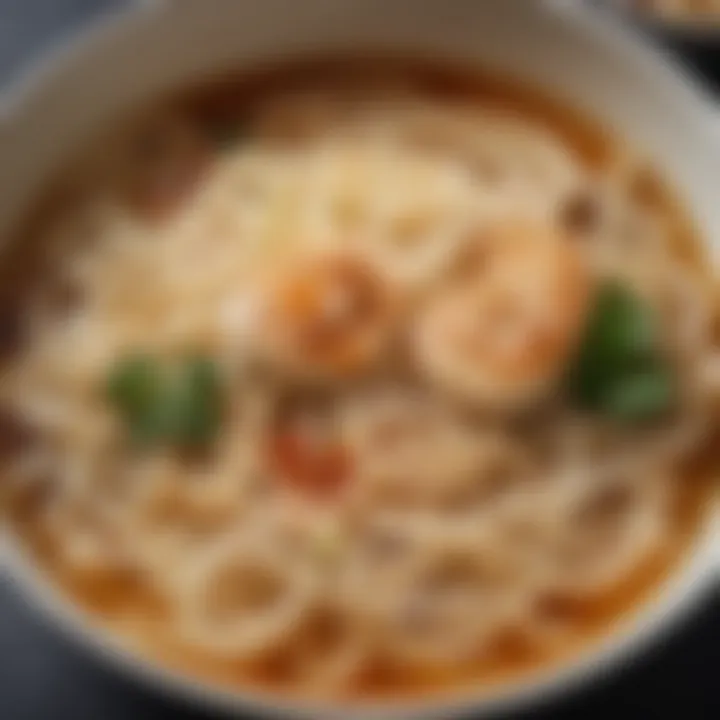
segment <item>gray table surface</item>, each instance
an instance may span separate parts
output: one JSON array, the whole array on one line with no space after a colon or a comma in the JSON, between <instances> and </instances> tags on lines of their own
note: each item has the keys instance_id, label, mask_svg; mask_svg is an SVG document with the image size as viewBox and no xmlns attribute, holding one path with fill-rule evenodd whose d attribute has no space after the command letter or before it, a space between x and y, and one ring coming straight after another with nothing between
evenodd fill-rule
<instances>
[{"instance_id":1,"label":"gray table surface","mask_svg":"<svg viewBox=\"0 0 720 720\"><path fill-rule=\"evenodd\" d=\"M0 576L0 720L60 720L67 717L76 720L199 720L209 716L142 691L111 672L98 666L81 652L57 636L56 631L40 622L34 611L28 608L7 579ZM583 692L548 710L528 716L540 720L624 716L638 719L681 717L685 720L720 719L720 694L718 686L718 669L720 665L720 596L719 592L696 616L662 645L633 665L629 665L594 689ZM120 0L0 0L0 84L10 81L37 53L93 14L117 7Z\"/></svg>"}]
</instances>

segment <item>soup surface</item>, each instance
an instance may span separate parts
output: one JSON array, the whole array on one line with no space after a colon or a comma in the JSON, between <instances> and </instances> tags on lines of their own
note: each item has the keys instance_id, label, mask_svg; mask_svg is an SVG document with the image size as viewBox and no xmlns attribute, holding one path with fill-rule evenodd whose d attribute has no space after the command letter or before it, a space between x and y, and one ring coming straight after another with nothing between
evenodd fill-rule
<instances>
[{"instance_id":1,"label":"soup surface","mask_svg":"<svg viewBox=\"0 0 720 720\"><path fill-rule=\"evenodd\" d=\"M714 431L719 379L713 282L688 223L654 172L623 145L569 111L512 84L418 63L335 61L218 80L144 111L98 142L33 213L4 282L3 499L17 532L59 585L132 647L179 670L226 685L260 686L297 695L349 698L398 697L515 677L577 653L660 583L698 532L710 493L706 447Z\"/></svg>"}]
</instances>

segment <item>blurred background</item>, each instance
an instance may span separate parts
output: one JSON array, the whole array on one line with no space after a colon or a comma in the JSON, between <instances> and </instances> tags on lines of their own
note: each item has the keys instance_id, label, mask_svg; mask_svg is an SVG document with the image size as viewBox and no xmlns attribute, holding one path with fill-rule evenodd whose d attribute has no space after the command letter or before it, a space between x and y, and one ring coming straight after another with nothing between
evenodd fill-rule
<instances>
[{"instance_id":1,"label":"blurred background","mask_svg":"<svg viewBox=\"0 0 720 720\"><path fill-rule=\"evenodd\" d=\"M618 16L620 21L629 23L640 32L651 37L677 54L709 83L716 94L720 92L720 0L590 0L590 4L594 5L599 9ZM583 2L586 0L571 0L571 2Z\"/></svg>"},{"instance_id":2,"label":"blurred background","mask_svg":"<svg viewBox=\"0 0 720 720\"><path fill-rule=\"evenodd\" d=\"M0 717L4 720L129 720L204 720L205 715L149 695L99 667L41 623L33 612L27 609L0 570ZM601 686L524 717L536 720L587 718L631 717L640 720L671 717L686 720L720 719L720 692L718 688L718 669L720 665L720 590L693 618L650 655L614 674ZM720 132L720 0L589 0L664 46L699 76L712 93L718 96L718 127ZM130 0L0 0L0 89L13 80L44 50L60 41L80 25L100 13L120 11ZM203 0L174 0L184 2Z\"/></svg>"}]
</instances>

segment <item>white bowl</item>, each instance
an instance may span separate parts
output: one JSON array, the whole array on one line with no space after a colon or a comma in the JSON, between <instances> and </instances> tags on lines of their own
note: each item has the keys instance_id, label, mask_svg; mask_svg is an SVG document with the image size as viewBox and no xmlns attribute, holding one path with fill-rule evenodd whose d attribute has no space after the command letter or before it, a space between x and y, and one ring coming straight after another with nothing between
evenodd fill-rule
<instances>
[{"instance_id":1,"label":"white bowl","mask_svg":"<svg viewBox=\"0 0 720 720\"><path fill-rule=\"evenodd\" d=\"M106 17L49 54L0 99L0 233L17 221L41 183L81 145L87 134L125 107L220 67L248 65L280 56L336 50L389 49L452 59L517 76L601 120L648 154L676 185L706 238L720 239L720 204L716 203L720 179L720 129L711 102L694 83L657 50L647 46L618 25L572 3L513 0L220 0L153 0L126 12ZM718 530L716 513L695 544L693 553L649 605L644 606L606 640L591 647L562 669L548 670L498 690L462 690L439 699L359 708L310 705L256 692L219 690L166 670L132 653L53 590L11 536L6 538L6 569L51 621L100 657L144 682L178 697L194 699L219 708L274 716L284 713L294 717L433 718L473 713L473 717L534 705L622 665L686 616L718 579Z\"/></svg>"}]
</instances>

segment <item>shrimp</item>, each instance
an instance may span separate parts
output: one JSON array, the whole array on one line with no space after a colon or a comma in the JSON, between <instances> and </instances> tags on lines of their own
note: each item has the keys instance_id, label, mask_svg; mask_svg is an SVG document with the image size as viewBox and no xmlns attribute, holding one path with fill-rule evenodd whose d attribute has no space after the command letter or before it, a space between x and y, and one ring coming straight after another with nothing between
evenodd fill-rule
<instances>
[{"instance_id":1,"label":"shrimp","mask_svg":"<svg viewBox=\"0 0 720 720\"><path fill-rule=\"evenodd\" d=\"M305 259L281 272L268 286L263 303L262 320L259 327L261 354L280 370L317 380L344 378L365 372L380 358L392 337L398 303L394 291L375 267L351 255L333 255Z\"/></svg>"},{"instance_id":2,"label":"shrimp","mask_svg":"<svg viewBox=\"0 0 720 720\"><path fill-rule=\"evenodd\" d=\"M435 295L420 313L414 325L411 341L414 360L429 381L454 395L491 410L514 410L535 402L555 385L582 329L591 293L591 277L574 245L551 227L535 222L522 221L503 224L481 234L474 244L474 262L464 268L464 277L455 285Z\"/></svg>"}]
</instances>

